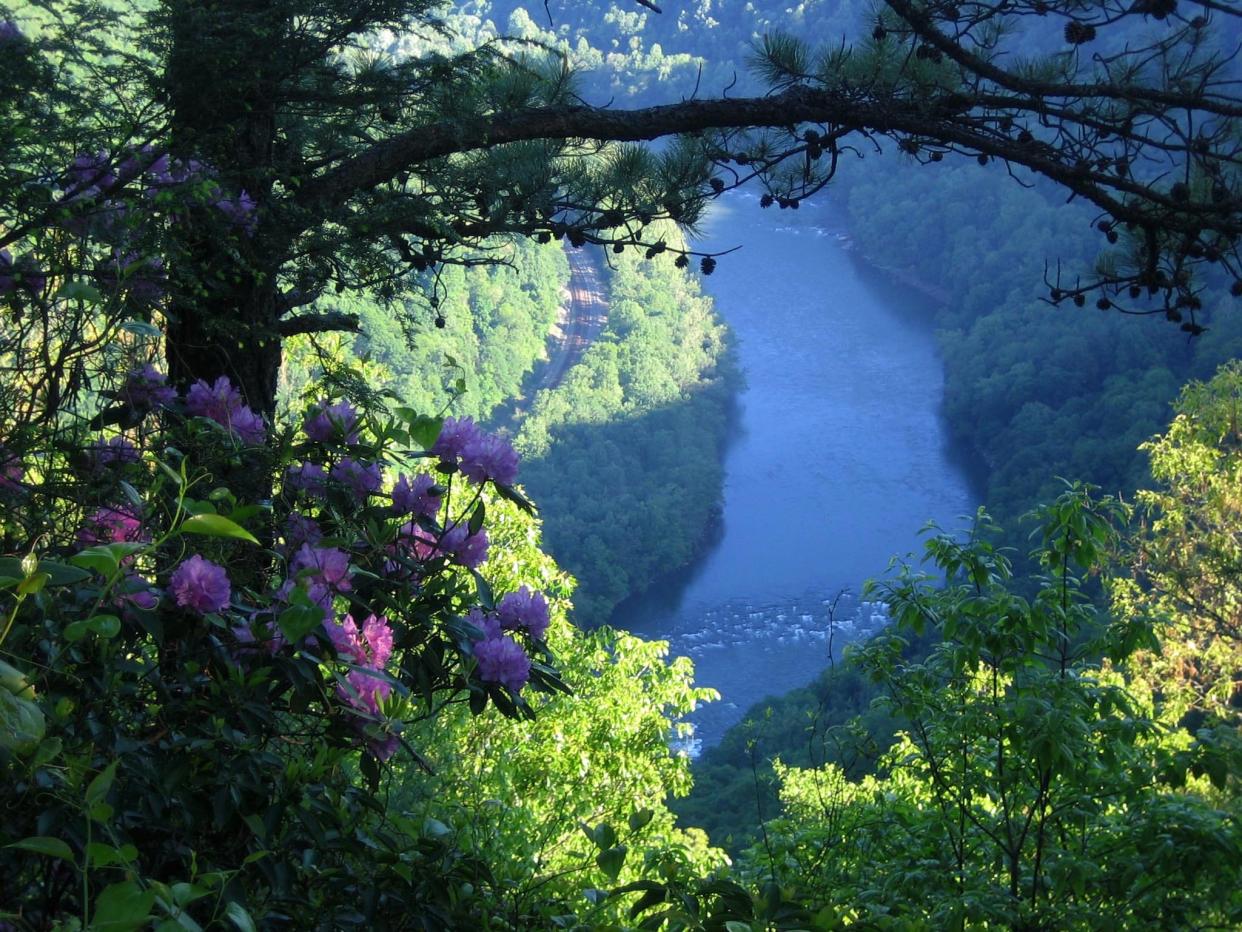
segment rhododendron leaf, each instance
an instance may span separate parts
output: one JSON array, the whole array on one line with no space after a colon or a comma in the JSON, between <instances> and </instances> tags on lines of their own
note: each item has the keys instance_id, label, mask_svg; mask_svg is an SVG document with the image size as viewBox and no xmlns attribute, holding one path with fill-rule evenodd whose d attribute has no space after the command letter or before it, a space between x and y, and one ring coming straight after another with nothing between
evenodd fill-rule
<instances>
[{"instance_id":1,"label":"rhododendron leaf","mask_svg":"<svg viewBox=\"0 0 1242 932\"><path fill-rule=\"evenodd\" d=\"M47 585L71 585L75 583L80 583L91 575L86 570L50 560L39 560L39 569L50 577L47 581ZM22 572L20 559L15 557L0 557L0 577L13 577L15 582L26 577L27 573Z\"/></svg>"},{"instance_id":2,"label":"rhododendron leaf","mask_svg":"<svg viewBox=\"0 0 1242 932\"><path fill-rule=\"evenodd\" d=\"M624 863L627 853L627 846L619 845L600 852L596 858L596 863L609 879L615 881L619 875Z\"/></svg>"},{"instance_id":3,"label":"rhododendron leaf","mask_svg":"<svg viewBox=\"0 0 1242 932\"><path fill-rule=\"evenodd\" d=\"M477 534L483 526L486 516L486 511L484 501L480 498L468 522L468 531L470 535Z\"/></svg>"},{"instance_id":4,"label":"rhododendron leaf","mask_svg":"<svg viewBox=\"0 0 1242 932\"><path fill-rule=\"evenodd\" d=\"M477 596L482 607L487 610L492 610L495 606L492 589L487 580L476 569L471 569L470 571L475 582Z\"/></svg>"},{"instance_id":5,"label":"rhododendron leaf","mask_svg":"<svg viewBox=\"0 0 1242 932\"><path fill-rule=\"evenodd\" d=\"M155 898L155 890L143 890L136 881L123 881L106 887L95 900L91 928L100 932L127 932L141 927L147 923Z\"/></svg>"},{"instance_id":6,"label":"rhododendron leaf","mask_svg":"<svg viewBox=\"0 0 1242 932\"><path fill-rule=\"evenodd\" d=\"M157 327L145 321L137 319L131 319L123 322L120 326L121 329L138 336L153 338L159 338L162 334L161 330Z\"/></svg>"},{"instance_id":7,"label":"rhododendron leaf","mask_svg":"<svg viewBox=\"0 0 1242 932\"><path fill-rule=\"evenodd\" d=\"M114 637L119 633L121 626L120 620L114 615L97 615L90 618L73 622L66 626L64 633L65 638L70 641L76 641L90 633L94 633L106 639Z\"/></svg>"},{"instance_id":8,"label":"rhododendron leaf","mask_svg":"<svg viewBox=\"0 0 1242 932\"><path fill-rule=\"evenodd\" d=\"M641 809L631 814L628 819L628 823L631 831L636 832L640 830L650 823L654 814L651 809Z\"/></svg>"},{"instance_id":9,"label":"rhododendron leaf","mask_svg":"<svg viewBox=\"0 0 1242 932\"><path fill-rule=\"evenodd\" d=\"M306 636L322 624L324 620L324 609L310 601L303 590L295 589L293 595L294 603L279 615L278 624L285 637L295 643L299 642ZM296 598L300 592L302 600Z\"/></svg>"},{"instance_id":10,"label":"rhododendron leaf","mask_svg":"<svg viewBox=\"0 0 1242 932\"><path fill-rule=\"evenodd\" d=\"M18 593L24 595L34 594L40 592L46 585L50 579L50 575L45 572L38 572L28 576L20 582L17 588Z\"/></svg>"},{"instance_id":11,"label":"rhododendron leaf","mask_svg":"<svg viewBox=\"0 0 1242 932\"><path fill-rule=\"evenodd\" d=\"M230 519L214 514L196 514L186 519L179 528L180 533L189 533L207 536L239 539L258 544L258 540L248 531Z\"/></svg>"},{"instance_id":12,"label":"rhododendron leaf","mask_svg":"<svg viewBox=\"0 0 1242 932\"><path fill-rule=\"evenodd\" d=\"M68 844L61 839L44 836L32 836L6 846L5 847L28 851L45 856L59 858L73 863L74 857L72 850Z\"/></svg>"},{"instance_id":13,"label":"rhododendron leaf","mask_svg":"<svg viewBox=\"0 0 1242 932\"><path fill-rule=\"evenodd\" d=\"M130 502L137 510L141 510L142 504L142 498L138 491L129 483L122 480L119 483L120 488Z\"/></svg>"},{"instance_id":14,"label":"rhododendron leaf","mask_svg":"<svg viewBox=\"0 0 1242 932\"><path fill-rule=\"evenodd\" d=\"M408 408L399 408L396 413L407 421L410 439L425 449L432 447L438 438L443 426L443 419L419 414Z\"/></svg>"},{"instance_id":15,"label":"rhododendron leaf","mask_svg":"<svg viewBox=\"0 0 1242 932\"><path fill-rule=\"evenodd\" d=\"M57 293L56 298L71 300L76 300L91 304L99 304L103 299L101 293L94 287L84 282L74 280L63 285Z\"/></svg>"},{"instance_id":16,"label":"rhododendron leaf","mask_svg":"<svg viewBox=\"0 0 1242 932\"><path fill-rule=\"evenodd\" d=\"M494 488L501 497L515 504L524 511L529 514L535 514L537 510L535 505L520 493L510 486L498 483L493 483Z\"/></svg>"}]
</instances>

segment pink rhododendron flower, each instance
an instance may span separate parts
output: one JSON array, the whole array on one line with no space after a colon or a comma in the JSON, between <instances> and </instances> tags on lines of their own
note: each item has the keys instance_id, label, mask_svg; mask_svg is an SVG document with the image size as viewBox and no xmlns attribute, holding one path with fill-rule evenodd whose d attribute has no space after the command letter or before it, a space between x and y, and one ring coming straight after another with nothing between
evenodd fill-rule
<instances>
[{"instance_id":1,"label":"pink rhododendron flower","mask_svg":"<svg viewBox=\"0 0 1242 932\"><path fill-rule=\"evenodd\" d=\"M352 588L349 577L349 555L337 548L317 548L308 543L302 545L294 556L290 564L290 573L294 575L306 574L308 585L321 584L342 593Z\"/></svg>"},{"instance_id":2,"label":"pink rhododendron flower","mask_svg":"<svg viewBox=\"0 0 1242 932\"><path fill-rule=\"evenodd\" d=\"M351 671L346 678L349 688L338 686L338 695L355 709L374 715L378 715L380 702L388 696L391 690L389 682L366 671L383 671L393 651L393 632L386 619L371 614L359 629L351 615L347 615L340 624L325 625L328 636L341 659L364 669Z\"/></svg>"},{"instance_id":3,"label":"pink rhododendron flower","mask_svg":"<svg viewBox=\"0 0 1242 932\"><path fill-rule=\"evenodd\" d=\"M132 442L120 435L105 440L101 438L95 441L91 448L91 456L97 468L120 467L137 462L140 457L139 452Z\"/></svg>"},{"instance_id":4,"label":"pink rhododendron flower","mask_svg":"<svg viewBox=\"0 0 1242 932\"><path fill-rule=\"evenodd\" d=\"M178 566L171 576L169 589L178 605L203 614L220 611L228 606L231 594L230 584L224 568L195 554Z\"/></svg>"},{"instance_id":5,"label":"pink rhododendron flower","mask_svg":"<svg viewBox=\"0 0 1242 932\"><path fill-rule=\"evenodd\" d=\"M112 543L142 541L144 537L140 519L129 510L121 508L101 507L95 511L84 526L78 531L77 538L78 544L84 547Z\"/></svg>"},{"instance_id":6,"label":"pink rhododendron flower","mask_svg":"<svg viewBox=\"0 0 1242 932\"><path fill-rule=\"evenodd\" d=\"M449 526L441 538L438 549L466 568L475 569L486 560L489 546L489 539L486 531L481 530L472 535L465 523Z\"/></svg>"},{"instance_id":7,"label":"pink rhododendron flower","mask_svg":"<svg viewBox=\"0 0 1242 932\"><path fill-rule=\"evenodd\" d=\"M286 551L294 551L306 544L313 545L317 544L322 537L322 532L318 524L313 519L295 511L290 513L286 521L283 537Z\"/></svg>"},{"instance_id":8,"label":"pink rhododendron flower","mask_svg":"<svg viewBox=\"0 0 1242 932\"><path fill-rule=\"evenodd\" d=\"M263 442L266 436L266 427L261 417L243 403L241 395L226 376L219 376L211 386L203 380L198 380L190 387L186 397L186 409L192 415L208 418L232 431L245 443L255 445Z\"/></svg>"},{"instance_id":9,"label":"pink rhododendron flower","mask_svg":"<svg viewBox=\"0 0 1242 932\"><path fill-rule=\"evenodd\" d=\"M478 665L479 676L485 681L499 683L515 693L520 691L529 680L531 665L530 660L520 645L507 634L474 642L473 649Z\"/></svg>"},{"instance_id":10,"label":"pink rhododendron flower","mask_svg":"<svg viewBox=\"0 0 1242 932\"><path fill-rule=\"evenodd\" d=\"M284 475L284 486L287 491L303 491L316 496L325 492L328 475L322 466L311 462L305 462L298 466L289 466Z\"/></svg>"},{"instance_id":11,"label":"pink rhododendron flower","mask_svg":"<svg viewBox=\"0 0 1242 932\"><path fill-rule=\"evenodd\" d=\"M169 405L178 398L176 391L166 384L166 376L151 365L147 364L129 374L124 385L119 393L119 399L137 411L144 412Z\"/></svg>"},{"instance_id":12,"label":"pink rhododendron flower","mask_svg":"<svg viewBox=\"0 0 1242 932\"><path fill-rule=\"evenodd\" d=\"M439 512L442 505L442 497L432 492L436 482L430 475L418 474L411 482L405 474L400 474L392 492L392 510L394 514L434 518Z\"/></svg>"},{"instance_id":13,"label":"pink rhododendron flower","mask_svg":"<svg viewBox=\"0 0 1242 932\"><path fill-rule=\"evenodd\" d=\"M457 465L464 476L474 482L481 483L490 479L503 484L511 484L517 478L518 456L508 441L498 436L483 433L469 416L459 419L450 417L445 420L438 438L430 450L444 464Z\"/></svg>"},{"instance_id":14,"label":"pink rhododendron flower","mask_svg":"<svg viewBox=\"0 0 1242 932\"><path fill-rule=\"evenodd\" d=\"M351 458L346 457L333 466L329 474L331 478L349 488L356 498L363 501L379 489L382 483L381 471L377 464L363 464Z\"/></svg>"},{"instance_id":15,"label":"pink rhododendron flower","mask_svg":"<svg viewBox=\"0 0 1242 932\"><path fill-rule=\"evenodd\" d=\"M503 628L507 630L524 629L535 639L541 640L546 632L550 622L549 606L542 593L532 591L524 584L515 592L509 593L502 598L497 606L497 614Z\"/></svg>"},{"instance_id":16,"label":"pink rhododendron flower","mask_svg":"<svg viewBox=\"0 0 1242 932\"><path fill-rule=\"evenodd\" d=\"M507 440L495 435L483 434L466 443L460 455L460 469L463 475L472 481L479 484L489 480L509 486L516 480L518 469L519 457Z\"/></svg>"},{"instance_id":17,"label":"pink rhododendron flower","mask_svg":"<svg viewBox=\"0 0 1242 932\"><path fill-rule=\"evenodd\" d=\"M356 409L346 400L329 406L322 402L309 411L304 422L304 430L308 438L317 442L326 443L339 441L349 445L358 444L357 424L358 418Z\"/></svg>"},{"instance_id":18,"label":"pink rhododendron flower","mask_svg":"<svg viewBox=\"0 0 1242 932\"><path fill-rule=\"evenodd\" d=\"M117 588L117 594L114 601L117 606L123 609L129 607L147 611L155 609L159 603L159 595L149 581L134 573L128 573Z\"/></svg>"}]
</instances>

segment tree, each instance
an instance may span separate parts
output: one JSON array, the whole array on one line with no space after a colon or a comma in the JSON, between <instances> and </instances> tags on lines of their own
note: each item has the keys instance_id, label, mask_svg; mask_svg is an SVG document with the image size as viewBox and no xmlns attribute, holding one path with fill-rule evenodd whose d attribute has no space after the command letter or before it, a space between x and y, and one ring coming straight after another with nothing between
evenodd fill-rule
<instances>
[{"instance_id":1,"label":"tree","mask_svg":"<svg viewBox=\"0 0 1242 932\"><path fill-rule=\"evenodd\" d=\"M852 782L835 763L814 770L778 766L786 812L753 848L754 873L770 874L824 912L826 928L865 923L879 928L1003 926L1010 929L1127 927L1156 928L1237 924L1242 904L1235 892L1240 837L1230 801L1218 806L1205 779L1187 782L1184 732L1158 717L1149 692L1127 675L1125 663L1145 635L1141 626L1107 625L1084 591L1091 577L1108 570L1126 508L1076 485L1035 513L1041 586L1031 601L1012 592L1008 560L988 542L993 530L984 516L965 542L937 532L925 546L938 575L903 568L896 578L879 586L894 615L894 629L873 640L856 658L882 689L882 701L901 723L898 743L885 754L880 774ZM939 637L928 656L914 661L903 655L910 635L926 631ZM1185 850L1215 853L1191 864Z\"/></svg>"},{"instance_id":2,"label":"tree","mask_svg":"<svg viewBox=\"0 0 1242 932\"><path fill-rule=\"evenodd\" d=\"M446 263L479 261L477 248L494 236L521 235L674 252L648 228L658 218L693 224L708 197L755 178L769 186L768 201L791 207L829 181L844 158L887 138L920 161L962 155L1041 174L1098 207L1101 233L1124 246L1089 282L1053 283L1051 299L1081 302L1095 290L1101 307L1166 315L1199 333L1197 265L1219 264L1228 279L1240 280L1239 101L1231 86L1229 34L1240 12L1231 4L1198 2L1189 16L1171 2L1070 4L1043 0L1001 0L965 11L953 3L891 0L869 39L858 47L815 52L789 37L767 37L755 59L773 91L762 97L689 101L629 111L582 105L562 60L497 42L456 56L439 49L398 62L376 52L368 37L385 28L435 32L432 0L379 0L347 6L301 0L166 2L147 15L129 7L120 16L38 3L53 24L4 41L36 68L42 54L76 66L40 74L43 92L11 96L13 137L7 177L18 182L0 209L0 246L24 245L53 219L69 232L134 197L166 155L178 160L192 193L155 246L168 270L167 299L146 313L166 325L166 351L175 384L229 375L256 412L271 415L284 336L354 327L357 319L331 311L331 291L365 287L389 298L410 287L423 288L433 309L440 304L435 272ZM1063 51L1008 67L1017 39L1009 24L1033 22L1029 30L1061 36ZM1087 57L1092 42L1140 21L1160 27L1148 43L1114 55ZM76 97L97 110L90 118L59 124L36 108ZM660 152L612 144L681 134ZM133 49L105 46L103 26L130 39ZM32 82L10 66L9 82Z\"/></svg>"},{"instance_id":3,"label":"tree","mask_svg":"<svg viewBox=\"0 0 1242 932\"><path fill-rule=\"evenodd\" d=\"M1242 516L1242 435L1239 431L1239 404L1242 400L1242 363L1235 361L1222 367L1210 381L1187 385L1175 406L1176 416L1166 432L1144 444L1157 486L1137 493L1144 520L1143 533L1134 541L1134 578L1113 588L1114 607L1120 617L1155 626L1161 649L1144 653L1146 673L1171 714L1196 725L1223 725L1222 735L1236 728L1239 718L1239 662L1242 658L1242 549L1237 532Z\"/></svg>"}]
</instances>

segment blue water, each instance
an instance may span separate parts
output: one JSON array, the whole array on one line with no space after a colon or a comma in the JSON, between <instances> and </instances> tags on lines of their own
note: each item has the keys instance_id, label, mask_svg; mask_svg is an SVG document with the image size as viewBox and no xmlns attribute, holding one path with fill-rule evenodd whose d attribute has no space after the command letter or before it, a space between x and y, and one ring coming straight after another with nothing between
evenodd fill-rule
<instances>
[{"instance_id":1,"label":"blue water","mask_svg":"<svg viewBox=\"0 0 1242 932\"><path fill-rule=\"evenodd\" d=\"M722 700L702 707L692 716L698 738L710 745L756 701L809 682L845 644L884 624L883 606L858 603L864 580L883 574L891 557L919 550L919 530L929 519L952 528L975 509L976 497L940 416L943 378L925 297L888 283L857 260L830 210L807 205L798 211L761 210L753 197L733 196L711 213L700 246L712 250L744 246L723 258L705 286L735 334L746 385L739 398L738 422L726 455L723 520L718 537L694 566L619 608L613 623L671 642L672 651L694 659L699 683L719 689ZM828 606L843 589L846 593L829 625Z\"/></svg>"}]
</instances>

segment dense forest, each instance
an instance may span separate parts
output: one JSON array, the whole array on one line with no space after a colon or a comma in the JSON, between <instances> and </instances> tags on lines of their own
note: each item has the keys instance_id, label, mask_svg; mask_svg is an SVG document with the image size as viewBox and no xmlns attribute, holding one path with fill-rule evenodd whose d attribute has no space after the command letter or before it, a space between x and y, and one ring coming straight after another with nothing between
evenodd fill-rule
<instances>
[{"instance_id":1,"label":"dense forest","mask_svg":"<svg viewBox=\"0 0 1242 932\"><path fill-rule=\"evenodd\" d=\"M604 331L555 391L541 393L522 423L516 444L527 460L525 486L546 513L545 536L550 553L579 579L574 616L586 625L606 622L616 604L696 556L719 505L721 478L720 454L727 435L731 394L736 384L725 331L692 276L668 263L656 263L633 251L613 255L608 289L609 315Z\"/></svg>"},{"instance_id":2,"label":"dense forest","mask_svg":"<svg viewBox=\"0 0 1242 932\"><path fill-rule=\"evenodd\" d=\"M751 37L752 11L701 5L641 35L649 9L582 7L580 34L509 13L525 41L492 40L491 10L392 0L351 7L294 0L79 4L39 0L0 16L0 773L0 922L17 930L392 929L1230 928L1242 923L1238 705L1242 366L1229 316L1242 289L1237 103L1220 50L1240 14L1231 4L1123 6L1008 0L974 9L894 0L845 29L858 44L816 56L791 37ZM690 274L725 262L684 238L743 169L772 210L812 209L805 197L834 179L861 250L894 273L948 298L937 316L953 427L987 462L991 503L961 533L928 528L925 548L862 593L886 604L892 625L812 684L724 739L704 796L670 806L691 789L685 717L711 696L662 642L580 624L693 554L714 511L735 375L728 336ZM558 43L629 69L636 99L690 78L689 41L701 25L713 82L750 47L756 97L698 98L630 112L585 105ZM566 248L595 248L610 264L608 325L558 387L529 398L562 298ZM921 164L832 178L840 160L880 142ZM1006 61L1011 19L1032 18L1029 64ZM831 22L824 9L760 14L760 27ZM650 150L629 143L679 134Z\"/></svg>"}]
</instances>

